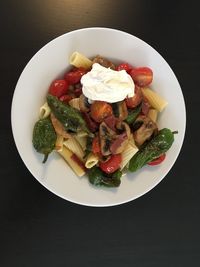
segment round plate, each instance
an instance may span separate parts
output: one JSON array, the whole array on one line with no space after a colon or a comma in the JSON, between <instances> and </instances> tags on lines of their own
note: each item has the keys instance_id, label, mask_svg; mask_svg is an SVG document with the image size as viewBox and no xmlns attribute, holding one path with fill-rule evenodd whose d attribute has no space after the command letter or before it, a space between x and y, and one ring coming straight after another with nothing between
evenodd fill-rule
<instances>
[{"instance_id":1,"label":"round plate","mask_svg":"<svg viewBox=\"0 0 200 267\"><path fill-rule=\"evenodd\" d=\"M73 31L65 34L51 41L36 53L28 63L21 75L16 86L13 98L11 115L12 127L15 142L20 155L27 168L38 181L49 190L59 196L74 203L90 206L111 206L121 204L135 199L143 195L157 185L167 174L175 162L180 151L183 141L185 132L186 120L185 105L181 89L176 77L171 68L159 53L149 45L140 39L127 33L118 30L105 28L86 28ZM128 62L134 66L148 66L153 70L154 78L151 87L168 101L168 106L159 116L158 124L160 129L164 127L179 131L171 148L167 153L167 157L163 163L154 167L144 167L139 171L123 176L120 187L115 189L107 188L99 188L95 187L89 183L87 177L77 177L62 158L54 152L49 156L47 163L42 164L43 156L35 151L32 145L32 133L34 125L38 118L39 109L44 102L50 83L55 79L61 77L69 68L69 57L75 50L87 56L92 57L99 54L117 62Z\"/></svg>"}]
</instances>

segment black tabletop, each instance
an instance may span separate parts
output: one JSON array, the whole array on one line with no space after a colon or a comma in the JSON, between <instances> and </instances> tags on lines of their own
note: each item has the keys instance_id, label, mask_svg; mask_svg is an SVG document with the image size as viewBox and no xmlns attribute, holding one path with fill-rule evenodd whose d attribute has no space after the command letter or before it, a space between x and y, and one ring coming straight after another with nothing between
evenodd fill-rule
<instances>
[{"instance_id":1,"label":"black tabletop","mask_svg":"<svg viewBox=\"0 0 200 267\"><path fill-rule=\"evenodd\" d=\"M162 267L177 266L200 266L200 244L199 240L200 210L200 179L198 155L199 145L198 118L200 103L199 99L200 45L200 29L198 1L148 1L80 0L37 0L33 1L21 0L0 1L0 27L1 31L0 52L0 71L1 75L0 84L0 116L1 120L0 135L0 160L1 164L0 173L1 178L0 195L0 267L43 266L143 266ZM95 26L115 28L132 34L144 40L156 49L169 63L176 75L181 85L186 104L187 114L187 127L185 139L181 152L174 166L162 182L147 194L136 200L123 205L107 208L91 208L71 203L58 197L47 190L32 176L23 163L16 149L12 134L10 116L12 96L19 76L29 59L46 43L62 34L76 29Z\"/></svg>"}]
</instances>

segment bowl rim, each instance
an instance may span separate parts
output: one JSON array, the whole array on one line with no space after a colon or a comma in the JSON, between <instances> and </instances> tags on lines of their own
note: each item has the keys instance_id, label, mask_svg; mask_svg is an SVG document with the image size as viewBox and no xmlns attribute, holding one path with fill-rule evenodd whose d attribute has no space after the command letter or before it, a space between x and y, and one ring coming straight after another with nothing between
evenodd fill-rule
<instances>
[{"instance_id":1,"label":"bowl rim","mask_svg":"<svg viewBox=\"0 0 200 267\"><path fill-rule=\"evenodd\" d=\"M93 207L111 207L120 205L125 204L132 201L137 199L146 194L156 187L167 175L169 173L177 159L183 147L185 138L187 117L186 114L186 106L185 102L184 95L179 82L176 76L171 67L162 55L152 46L138 37L128 32L113 28L105 27L84 27L86 28L81 28L70 31L60 35L52 39L39 49L30 59L26 64L21 73L16 83L15 88L13 92L11 106L11 125L12 133L15 145L17 149L18 154L20 155L21 159L25 166L36 180L49 191L55 195L59 197L72 203L84 206ZM114 31L121 34L128 35L137 39L157 52L163 60L167 63L168 67L174 75L180 88L180 92L182 96L184 111L183 117L184 117L182 137L180 144L178 148L176 156L170 164L170 166L168 170L165 174L160 176L160 179L150 187L133 197L125 200L109 204L97 204L85 203L78 201L70 199L49 187L40 179L35 176L28 166L19 148L18 142L14 130L14 110L15 100L17 93L17 87L24 73L28 67L31 62L41 53L41 51L45 50L48 45L53 42L56 42L56 40L62 38L67 35L69 35L80 32L87 31L92 31L100 30L109 31Z\"/></svg>"}]
</instances>

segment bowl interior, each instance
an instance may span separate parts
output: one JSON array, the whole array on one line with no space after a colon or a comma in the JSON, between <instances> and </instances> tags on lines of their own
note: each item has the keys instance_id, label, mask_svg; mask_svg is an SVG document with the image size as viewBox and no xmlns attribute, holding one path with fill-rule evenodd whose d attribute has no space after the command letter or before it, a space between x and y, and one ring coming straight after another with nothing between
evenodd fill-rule
<instances>
[{"instance_id":1,"label":"bowl interior","mask_svg":"<svg viewBox=\"0 0 200 267\"><path fill-rule=\"evenodd\" d=\"M57 195L67 200L84 205L95 206L111 206L127 202L136 198L147 192L159 183L168 172L174 163L180 151L184 138L186 118L185 113L185 104L180 86L173 72L167 63L158 52L146 43L138 38L127 33L116 30L103 28L88 28L71 32L63 35L53 40L36 53L26 66L19 79L14 93L12 105L12 126L15 142L20 155L25 164L29 170L38 181L48 189ZM89 184L87 177L78 178L60 156L55 153L51 154L46 164L42 164L42 155L35 152L32 143L32 132L34 124L38 118L39 107L44 103L48 88L51 82L55 79L61 77L69 68L69 57L74 51L78 51L86 56L91 57L98 54L118 62L128 62L134 66L147 66L153 69L154 77L151 87L166 99L169 103L166 109L160 114L158 123L160 128L166 127L179 132L172 147L167 153L166 160L160 166L152 167L145 167L141 170L135 173L130 173L122 178L121 186L117 189L96 188Z\"/></svg>"}]
</instances>

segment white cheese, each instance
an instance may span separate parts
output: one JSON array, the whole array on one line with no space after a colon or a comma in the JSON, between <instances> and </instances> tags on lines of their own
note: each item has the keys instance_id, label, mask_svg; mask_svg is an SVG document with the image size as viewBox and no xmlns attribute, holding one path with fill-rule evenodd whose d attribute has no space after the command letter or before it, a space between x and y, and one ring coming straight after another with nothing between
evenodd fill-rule
<instances>
[{"instance_id":1,"label":"white cheese","mask_svg":"<svg viewBox=\"0 0 200 267\"><path fill-rule=\"evenodd\" d=\"M97 63L94 63L91 71L82 76L81 81L83 94L92 101L93 100L105 101L109 103L113 103L118 102L123 100L127 97L134 97L134 92L135 86L133 81L131 77L125 70L117 71L113 70L109 68L106 68Z\"/></svg>"}]
</instances>

